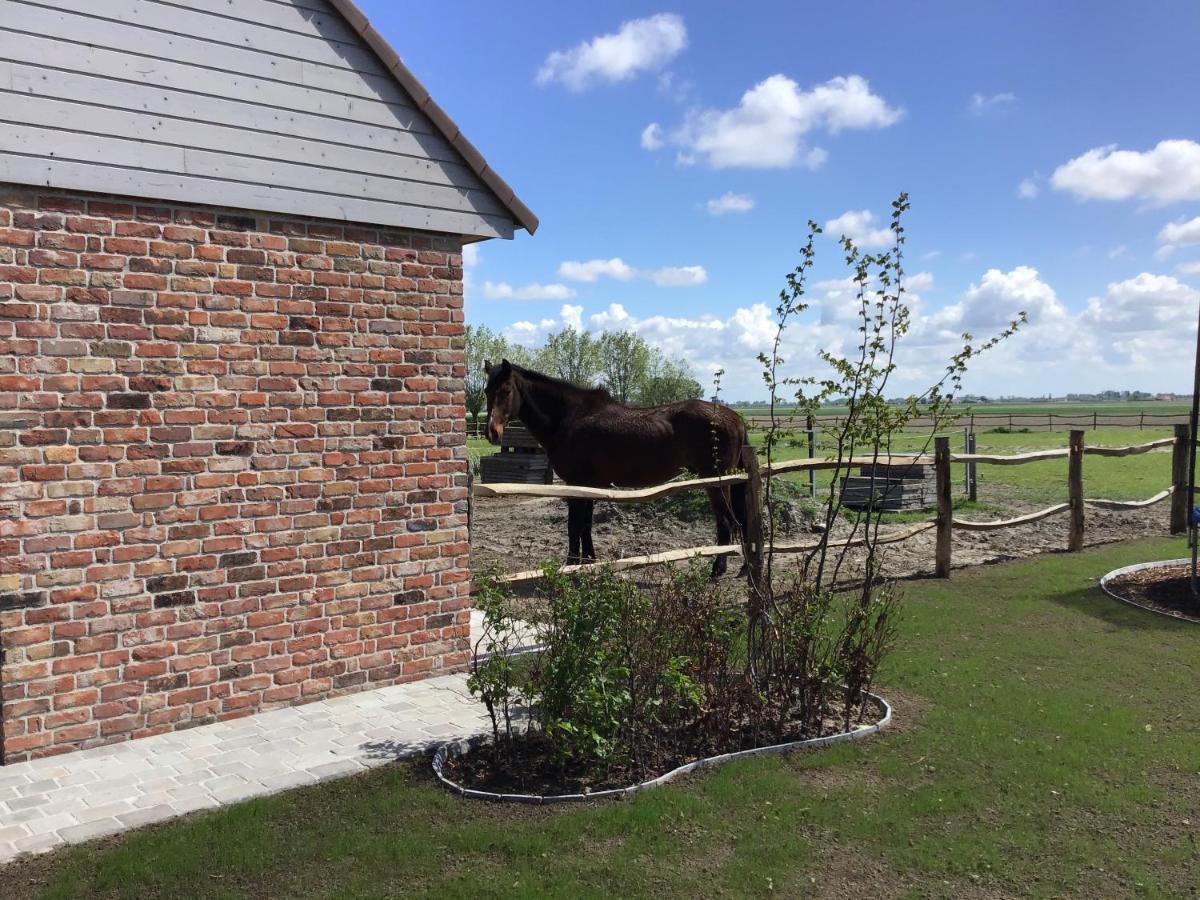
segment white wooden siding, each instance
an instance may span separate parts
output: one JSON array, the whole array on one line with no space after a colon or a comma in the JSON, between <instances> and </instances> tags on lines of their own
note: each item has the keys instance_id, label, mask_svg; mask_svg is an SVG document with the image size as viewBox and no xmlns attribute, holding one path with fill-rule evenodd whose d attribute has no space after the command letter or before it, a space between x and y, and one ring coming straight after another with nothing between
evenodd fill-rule
<instances>
[{"instance_id":1,"label":"white wooden siding","mask_svg":"<svg viewBox=\"0 0 1200 900\"><path fill-rule=\"evenodd\" d=\"M322 0L0 0L0 180L299 214L484 237L512 237L514 217L435 128L338 12Z\"/></svg>"}]
</instances>

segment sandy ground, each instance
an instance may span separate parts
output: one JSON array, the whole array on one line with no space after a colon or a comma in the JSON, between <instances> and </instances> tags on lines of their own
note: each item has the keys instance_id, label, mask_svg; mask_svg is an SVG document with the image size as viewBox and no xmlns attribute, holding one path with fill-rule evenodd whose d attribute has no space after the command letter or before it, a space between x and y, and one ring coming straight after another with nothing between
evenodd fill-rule
<instances>
[{"instance_id":1,"label":"sandy ground","mask_svg":"<svg viewBox=\"0 0 1200 900\"><path fill-rule=\"evenodd\" d=\"M473 512L472 541L472 566L476 571L493 564L508 572L535 568L545 559L564 559L567 547L565 502L547 499L516 500L504 498L476 500ZM594 516L593 533L598 557L602 560L717 543L711 513L670 499L650 504L597 503ZM989 532L955 532L953 539L953 566L958 567L984 564L1066 549L1068 517L1065 513L1035 523ZM1091 546L1145 536L1167 534L1169 500L1145 509L1115 512L1088 508L1085 514L1085 544ZM888 547L888 572L896 578L933 573L935 532L931 530ZM1005 485L993 485L979 499L1003 505L1004 514L975 512L962 515L973 520L1008 518L1037 508L1005 496ZM810 531L802 519L781 536L786 540L799 540ZM884 529L904 529L908 524L883 525ZM739 567L731 563L730 573Z\"/></svg>"}]
</instances>

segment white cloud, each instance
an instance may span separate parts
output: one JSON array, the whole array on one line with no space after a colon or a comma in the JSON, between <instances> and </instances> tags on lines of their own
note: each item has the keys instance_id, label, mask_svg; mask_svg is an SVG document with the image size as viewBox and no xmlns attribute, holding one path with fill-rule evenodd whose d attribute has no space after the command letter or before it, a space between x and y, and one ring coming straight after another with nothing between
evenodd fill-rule
<instances>
[{"instance_id":1,"label":"white cloud","mask_svg":"<svg viewBox=\"0 0 1200 900\"><path fill-rule=\"evenodd\" d=\"M600 82L618 83L643 72L661 69L687 46L687 31L682 17L672 13L662 13L648 17L624 22L617 32L598 36L589 41L585 41L568 50L550 52L537 75L537 82L540 86L557 81L576 93Z\"/></svg>"},{"instance_id":2,"label":"white cloud","mask_svg":"<svg viewBox=\"0 0 1200 900\"><path fill-rule=\"evenodd\" d=\"M559 277L575 281L592 283L603 277L611 278L622 281L629 281L638 275L637 270L627 264L617 256L609 260L596 259L584 262L574 261L565 261L560 264L557 271Z\"/></svg>"},{"instance_id":3,"label":"white cloud","mask_svg":"<svg viewBox=\"0 0 1200 900\"><path fill-rule=\"evenodd\" d=\"M556 270L559 277L578 282L594 283L603 277L621 281L628 281L638 278L646 279L661 287L695 286L707 282L707 273L704 267L699 265L683 266L667 266L652 270L640 270L629 265L618 257L608 259L594 259L586 262L574 261L563 261Z\"/></svg>"},{"instance_id":4,"label":"white cloud","mask_svg":"<svg viewBox=\"0 0 1200 900\"><path fill-rule=\"evenodd\" d=\"M825 233L830 237L836 239L843 235L852 239L860 249L869 249L882 247L893 243L894 237L889 227L874 227L875 217L868 209L859 211L848 211L837 217L826 222L824 228Z\"/></svg>"},{"instance_id":5,"label":"white cloud","mask_svg":"<svg viewBox=\"0 0 1200 900\"><path fill-rule=\"evenodd\" d=\"M1068 318L1067 308L1061 303L1052 287L1041 280L1037 270L1027 266L1019 266L1006 273L996 269L988 269L978 284L971 284L958 303L948 306L929 317L931 326L957 334L969 332L982 337L1004 327L1022 310L1026 312L1032 325L1059 324Z\"/></svg>"},{"instance_id":6,"label":"white cloud","mask_svg":"<svg viewBox=\"0 0 1200 900\"><path fill-rule=\"evenodd\" d=\"M1119 150L1113 145L1093 149L1057 168L1051 180L1056 189L1070 192L1083 199L1138 199L1162 203L1200 199L1200 144L1190 140L1163 140L1150 150L1144 152Z\"/></svg>"},{"instance_id":7,"label":"white cloud","mask_svg":"<svg viewBox=\"0 0 1200 900\"><path fill-rule=\"evenodd\" d=\"M464 268L472 268L478 265L481 259L478 243L469 243L462 246L462 256Z\"/></svg>"},{"instance_id":8,"label":"white cloud","mask_svg":"<svg viewBox=\"0 0 1200 900\"><path fill-rule=\"evenodd\" d=\"M959 349L962 332L975 334L976 343L1003 328L1022 309L1030 319L1017 335L971 365L966 390L991 394L1036 394L1126 386L1154 390L1181 390L1189 384L1200 291L1170 276L1147 273L1108 285L1102 296L1094 297L1078 312L1072 312L1036 269L1020 265L1008 271L989 269L952 303L927 313L921 291L933 288L933 275L922 271L908 278L908 301L914 316L912 330L902 343L894 389L898 393L924 388L941 377L948 356ZM726 368L724 396L734 399L762 396L761 372L754 355L769 350L775 334L774 311L765 303L739 305L729 315L649 316L642 318L616 303L589 316L581 306L565 304L557 317L518 322L503 330L506 337L524 345L538 345L549 333L567 325L596 332L631 328L668 355L688 360L706 389L715 368ZM813 307L785 333L781 351L788 376L822 374L818 352L852 353L861 339L856 329L854 286L848 279L829 279L812 284Z\"/></svg>"},{"instance_id":9,"label":"white cloud","mask_svg":"<svg viewBox=\"0 0 1200 900\"><path fill-rule=\"evenodd\" d=\"M926 252L920 257L924 261L929 261L935 259L941 255L942 251L937 249Z\"/></svg>"},{"instance_id":10,"label":"white cloud","mask_svg":"<svg viewBox=\"0 0 1200 900\"><path fill-rule=\"evenodd\" d=\"M972 95L968 105L968 111L974 116L982 116L990 112L1009 107L1016 101L1016 95L1010 92L1003 92L987 95L977 92Z\"/></svg>"},{"instance_id":11,"label":"white cloud","mask_svg":"<svg viewBox=\"0 0 1200 900\"><path fill-rule=\"evenodd\" d=\"M663 267L645 274L654 284L660 287L684 287L704 284L707 280L707 272L703 266L694 265L678 267Z\"/></svg>"},{"instance_id":12,"label":"white cloud","mask_svg":"<svg viewBox=\"0 0 1200 900\"><path fill-rule=\"evenodd\" d=\"M1019 184L1017 190L1017 195L1022 199L1032 199L1037 197L1039 192L1039 188L1036 182L1031 179L1024 179Z\"/></svg>"},{"instance_id":13,"label":"white cloud","mask_svg":"<svg viewBox=\"0 0 1200 900\"><path fill-rule=\"evenodd\" d=\"M904 286L908 292L916 292L927 291L933 289L935 279L933 274L929 272L918 272L908 276Z\"/></svg>"},{"instance_id":14,"label":"white cloud","mask_svg":"<svg viewBox=\"0 0 1200 900\"><path fill-rule=\"evenodd\" d=\"M705 206L708 213L713 216L720 216L729 213L743 213L754 209L755 201L749 196L726 191L722 196L708 200Z\"/></svg>"},{"instance_id":15,"label":"white cloud","mask_svg":"<svg viewBox=\"0 0 1200 900\"><path fill-rule=\"evenodd\" d=\"M1161 259L1168 258L1178 247L1200 244L1200 216L1187 221L1171 222L1164 226L1158 235L1159 247L1155 255Z\"/></svg>"},{"instance_id":16,"label":"white cloud","mask_svg":"<svg viewBox=\"0 0 1200 900\"><path fill-rule=\"evenodd\" d=\"M665 145L662 135L662 129L658 123L651 123L644 128L641 134L640 141L642 148L652 151L660 149Z\"/></svg>"},{"instance_id":17,"label":"white cloud","mask_svg":"<svg viewBox=\"0 0 1200 900\"><path fill-rule=\"evenodd\" d=\"M670 70L659 74L657 81L657 89L659 94L668 98L677 103L685 102L693 90L694 86L691 82L680 78Z\"/></svg>"},{"instance_id":18,"label":"white cloud","mask_svg":"<svg viewBox=\"0 0 1200 900\"><path fill-rule=\"evenodd\" d=\"M482 286L483 296L488 299L545 300L562 300L574 297L576 292L571 287L559 283L543 284L535 282L521 287L515 288L506 282L485 281Z\"/></svg>"},{"instance_id":19,"label":"white cloud","mask_svg":"<svg viewBox=\"0 0 1200 900\"><path fill-rule=\"evenodd\" d=\"M1116 259L1121 257L1127 255L1129 249L1126 244L1120 244L1107 251L1107 255L1109 259Z\"/></svg>"},{"instance_id":20,"label":"white cloud","mask_svg":"<svg viewBox=\"0 0 1200 900\"><path fill-rule=\"evenodd\" d=\"M1082 322L1111 333L1158 331L1165 333L1181 330L1185 332L1195 327L1196 311L1200 293L1171 276L1157 275L1143 272L1135 277L1121 282L1109 284L1104 299L1092 298L1081 318Z\"/></svg>"},{"instance_id":21,"label":"white cloud","mask_svg":"<svg viewBox=\"0 0 1200 900\"><path fill-rule=\"evenodd\" d=\"M1200 261L1192 261L1190 262L1182 263L1177 266L1177 270L1184 275L1200 275Z\"/></svg>"},{"instance_id":22,"label":"white cloud","mask_svg":"<svg viewBox=\"0 0 1200 900\"><path fill-rule=\"evenodd\" d=\"M744 93L737 106L727 110L711 109L691 112L668 139L681 150L677 159L685 165L700 160L712 167L785 168L801 165L814 170L824 163L828 155L824 149L807 146L803 138L815 129L835 134L844 129L883 128L900 120L904 110L890 107L884 99L873 93L867 80L857 75L838 77L806 91L783 74L772 75Z\"/></svg>"}]
</instances>

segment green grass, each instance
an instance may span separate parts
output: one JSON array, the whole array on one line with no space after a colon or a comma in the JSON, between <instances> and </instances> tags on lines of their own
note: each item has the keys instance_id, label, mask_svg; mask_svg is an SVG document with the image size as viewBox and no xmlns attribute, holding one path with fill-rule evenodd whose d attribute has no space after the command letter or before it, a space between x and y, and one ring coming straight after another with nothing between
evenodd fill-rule
<instances>
[{"instance_id":1,"label":"green grass","mask_svg":"<svg viewBox=\"0 0 1200 900\"><path fill-rule=\"evenodd\" d=\"M1010 414L1016 416L1044 416L1051 413L1056 416L1085 417L1095 413L1102 417L1108 415L1136 416L1141 413L1178 415L1190 412L1190 401L1145 401L1131 400L1101 402L1081 401L1023 402L999 402L955 407L955 412L961 415L968 415L972 412L982 416ZM846 415L848 407L833 405L821 408L819 415L825 416ZM735 406L744 415L766 415L765 406Z\"/></svg>"},{"instance_id":2,"label":"green grass","mask_svg":"<svg viewBox=\"0 0 1200 900\"><path fill-rule=\"evenodd\" d=\"M628 801L567 808L500 807L459 801L432 784L423 767L402 765L139 832L117 841L75 848L0 870L0 897L181 898L463 896L802 896L819 888L837 896L1194 897L1200 833L1200 750L1193 709L1200 659L1200 628L1118 605L1097 592L1096 578L1117 565L1183 555L1183 541L1158 539L956 573L951 581L908 583L899 645L885 667L882 692L898 701L897 728L879 738L811 753L736 763Z\"/></svg>"},{"instance_id":3,"label":"green grass","mask_svg":"<svg viewBox=\"0 0 1200 900\"><path fill-rule=\"evenodd\" d=\"M1086 456L1083 468L1085 496L1124 500L1147 498L1171 484L1171 453L1167 451L1118 458ZM1067 500L1067 462L1064 458L1012 466L978 465L977 472L981 495L987 495L989 485L1001 486L1004 499L1046 504ZM1065 432L1007 432L987 431L976 434L977 452L1009 455L1027 451L1067 447L1069 435ZM1084 434L1087 445L1111 447L1144 443L1172 435L1172 429L1101 428ZM897 453L933 451L927 433L905 433L897 436L892 450ZM956 499L963 509L980 508L983 504L968 504L957 496L964 491L965 466L955 463L951 472ZM807 444L801 436L796 447L786 441L777 448L776 459L807 458ZM962 432L950 432L952 452L965 452ZM816 456L833 454L819 438ZM829 474L818 474L818 485L828 490ZM756 432L752 440L761 447L763 434ZM807 475L789 477L807 480Z\"/></svg>"}]
</instances>

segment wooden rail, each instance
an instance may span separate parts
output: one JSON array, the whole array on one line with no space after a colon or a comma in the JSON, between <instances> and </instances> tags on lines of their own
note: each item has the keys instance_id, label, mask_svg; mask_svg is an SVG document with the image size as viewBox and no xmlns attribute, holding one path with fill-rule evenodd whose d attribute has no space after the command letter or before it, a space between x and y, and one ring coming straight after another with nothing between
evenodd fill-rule
<instances>
[{"instance_id":1,"label":"wooden rail","mask_svg":"<svg viewBox=\"0 0 1200 900\"><path fill-rule=\"evenodd\" d=\"M1145 508L1160 502L1176 494L1175 484L1146 499L1130 501L1121 501L1106 499L1085 499L1084 503L1089 506L1102 509L1117 510Z\"/></svg>"},{"instance_id":2,"label":"wooden rail","mask_svg":"<svg viewBox=\"0 0 1200 900\"><path fill-rule=\"evenodd\" d=\"M937 516L932 520L918 523L911 527L878 535L877 543L895 543L936 527L935 570L938 577L949 577L953 530L990 531L1032 523L1067 511L1070 515L1068 550L1082 549L1086 507L1113 510L1143 509L1171 497L1170 533L1180 533L1186 529L1186 501L1187 455L1194 447L1187 425L1176 425L1174 437L1121 448L1085 447L1083 430L1072 430L1069 448L1006 455L950 452L948 436L935 437L935 455L885 454L866 456L789 460L761 466L768 474L871 465L934 464L937 481ZM1015 465L1060 458L1068 459L1068 501L1007 519L980 522L953 517L950 471L951 463L981 463L997 465ZM1122 457L1149 452L1172 445L1172 485L1147 499L1128 501L1083 497L1082 465L1085 455ZM641 489L579 487L565 485L473 484L473 497L512 497L603 500L614 502L643 502L692 490L727 486L749 480L756 495L761 485L757 473L738 472L723 476L676 481ZM694 558L740 553L749 556L755 565L761 558L761 529L754 528L754 535L744 544L709 545L602 562L563 566L561 572L585 572L603 568L618 571ZM818 549L820 539L795 543L774 543L772 553L798 553ZM540 569L503 575L502 582L515 583L541 578ZM864 545L865 537L828 542L830 549ZM753 472L752 449L743 448L743 465Z\"/></svg>"},{"instance_id":3,"label":"wooden rail","mask_svg":"<svg viewBox=\"0 0 1200 900\"><path fill-rule=\"evenodd\" d=\"M744 552L741 544L725 545L713 545L661 552L643 556L619 558L607 561L561 566L560 571L567 574L583 573L605 569L612 571L626 570L660 564ZM917 534L934 528L936 523L930 520L899 531L880 534L875 542L881 544L894 543L909 539ZM777 554L793 554L816 550L821 545L819 540L796 543L775 543L772 551ZM507 574L498 578L504 583L518 583L536 580L543 576L542 570L538 569ZM864 536L850 539L830 541L828 546L833 549L866 545L867 540Z\"/></svg>"},{"instance_id":4,"label":"wooden rail","mask_svg":"<svg viewBox=\"0 0 1200 900\"><path fill-rule=\"evenodd\" d=\"M952 527L968 531L991 531L1035 522L1063 512L1071 508L1071 503L1059 503L1044 509L1007 519L983 522L958 519L952 519Z\"/></svg>"}]
</instances>

